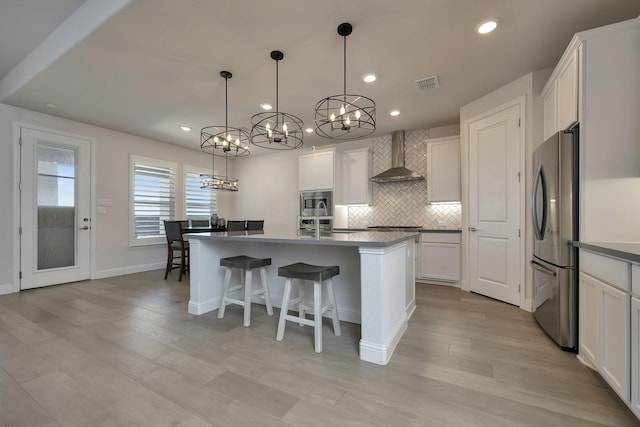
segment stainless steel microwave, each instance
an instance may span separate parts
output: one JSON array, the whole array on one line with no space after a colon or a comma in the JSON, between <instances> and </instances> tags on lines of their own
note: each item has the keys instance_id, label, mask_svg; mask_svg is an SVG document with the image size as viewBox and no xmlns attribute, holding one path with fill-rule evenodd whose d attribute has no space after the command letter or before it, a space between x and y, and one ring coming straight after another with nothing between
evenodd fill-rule
<instances>
[{"instance_id":1,"label":"stainless steel microwave","mask_svg":"<svg viewBox=\"0 0 640 427\"><path fill-rule=\"evenodd\" d=\"M333 216L333 191L311 191L309 192L300 192L300 216L303 217L326 216Z\"/></svg>"}]
</instances>

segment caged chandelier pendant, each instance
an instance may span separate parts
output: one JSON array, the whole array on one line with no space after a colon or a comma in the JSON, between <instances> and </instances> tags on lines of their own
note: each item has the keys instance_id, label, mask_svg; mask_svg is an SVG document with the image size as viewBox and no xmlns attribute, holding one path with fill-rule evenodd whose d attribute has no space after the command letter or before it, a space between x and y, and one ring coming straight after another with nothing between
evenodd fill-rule
<instances>
[{"instance_id":1,"label":"caged chandelier pendant","mask_svg":"<svg viewBox=\"0 0 640 427\"><path fill-rule=\"evenodd\" d=\"M248 141L249 137L247 132L239 128L228 126L228 80L232 77L232 73L225 71L221 71L219 75L225 79L225 123L224 127L218 125L205 127L201 129L201 150L212 155L212 174L201 174L201 188L208 188L212 190L238 191L238 179L229 177L227 171L227 161L229 157L234 158L246 156L250 154ZM225 157L225 175L216 175L214 166L215 162L216 152Z\"/></svg>"},{"instance_id":2,"label":"caged chandelier pendant","mask_svg":"<svg viewBox=\"0 0 640 427\"><path fill-rule=\"evenodd\" d=\"M251 119L252 125L250 140L252 144L266 149L277 150L287 150L299 148L303 145L303 121L299 118L291 114L279 111L279 87L278 62L284 58L283 52L275 50L271 52L270 57L276 61L276 97L275 112L263 112L255 114Z\"/></svg>"},{"instance_id":3,"label":"caged chandelier pendant","mask_svg":"<svg viewBox=\"0 0 640 427\"><path fill-rule=\"evenodd\" d=\"M343 23L338 26L337 31L344 41L343 93L338 95L332 95L321 100L316 104L315 111L316 134L329 139L346 140L360 138L372 133L376 130L375 117L375 103L371 98L361 95L348 94L346 86L346 37L352 33L352 25L348 23Z\"/></svg>"}]
</instances>

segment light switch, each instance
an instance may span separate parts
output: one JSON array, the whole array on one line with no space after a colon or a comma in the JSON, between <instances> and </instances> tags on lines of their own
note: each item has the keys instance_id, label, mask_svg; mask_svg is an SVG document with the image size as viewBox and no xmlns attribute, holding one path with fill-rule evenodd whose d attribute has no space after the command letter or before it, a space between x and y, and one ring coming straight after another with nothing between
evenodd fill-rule
<instances>
[{"instance_id":1,"label":"light switch","mask_svg":"<svg viewBox=\"0 0 640 427\"><path fill-rule=\"evenodd\" d=\"M107 212L107 211L106 207L97 207L96 212L97 214L102 215L106 214Z\"/></svg>"},{"instance_id":2,"label":"light switch","mask_svg":"<svg viewBox=\"0 0 640 427\"><path fill-rule=\"evenodd\" d=\"M100 207L111 207L112 205L112 199L97 199L97 206Z\"/></svg>"}]
</instances>

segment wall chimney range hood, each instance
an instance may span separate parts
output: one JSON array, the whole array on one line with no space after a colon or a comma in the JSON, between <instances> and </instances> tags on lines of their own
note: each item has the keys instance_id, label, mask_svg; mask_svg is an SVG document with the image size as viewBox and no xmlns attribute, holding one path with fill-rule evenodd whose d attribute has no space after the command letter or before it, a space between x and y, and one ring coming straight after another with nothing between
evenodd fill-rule
<instances>
[{"instance_id":1,"label":"wall chimney range hood","mask_svg":"<svg viewBox=\"0 0 640 427\"><path fill-rule=\"evenodd\" d=\"M405 167L405 132L402 130L392 132L392 167L389 169L371 178L370 181L376 183L402 182L424 180L425 178L421 175Z\"/></svg>"}]
</instances>

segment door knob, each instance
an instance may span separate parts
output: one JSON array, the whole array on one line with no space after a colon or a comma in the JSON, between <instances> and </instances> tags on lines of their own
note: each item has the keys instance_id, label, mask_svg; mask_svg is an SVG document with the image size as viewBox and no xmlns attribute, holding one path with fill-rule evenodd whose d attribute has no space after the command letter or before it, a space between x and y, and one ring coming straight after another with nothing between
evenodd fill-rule
<instances>
[{"instance_id":1,"label":"door knob","mask_svg":"<svg viewBox=\"0 0 640 427\"><path fill-rule=\"evenodd\" d=\"M89 226L84 226L82 227L78 228L81 230L89 230Z\"/></svg>"},{"instance_id":2,"label":"door knob","mask_svg":"<svg viewBox=\"0 0 640 427\"><path fill-rule=\"evenodd\" d=\"M468 230L472 232L481 231L475 227L469 227Z\"/></svg>"}]
</instances>

